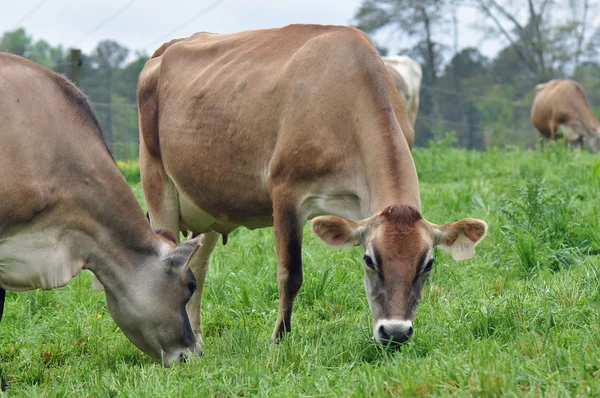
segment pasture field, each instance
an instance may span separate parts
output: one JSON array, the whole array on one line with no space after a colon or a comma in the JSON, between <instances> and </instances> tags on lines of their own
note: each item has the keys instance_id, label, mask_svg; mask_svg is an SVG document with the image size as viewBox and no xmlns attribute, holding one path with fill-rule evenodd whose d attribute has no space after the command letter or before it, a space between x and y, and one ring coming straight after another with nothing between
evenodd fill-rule
<instances>
[{"instance_id":1,"label":"pasture field","mask_svg":"<svg viewBox=\"0 0 600 398\"><path fill-rule=\"evenodd\" d=\"M277 315L276 262L272 229L235 231L226 246L219 244L213 256L204 297L204 355L167 370L135 348L116 327L107 310L103 293L91 291L91 275L85 271L64 289L7 294L5 317L0 327L0 365L11 386L2 396L92 396L103 397L256 396L282 397L293 396L596 396L600 395L600 155L576 152L551 143L545 152L527 152L507 149L477 152L449 148L444 142L413 151L420 177L424 215L430 222L443 223L470 216L488 221L489 233L472 260L458 263L446 252L436 251L437 263L425 286L423 300L416 315L414 338L399 350L390 351L371 343L371 318L363 288L362 252L360 248L336 250L326 247L305 227L303 255L306 277L295 306L292 334L277 347L269 340ZM119 163L138 197L142 197L137 164Z\"/></svg>"}]
</instances>

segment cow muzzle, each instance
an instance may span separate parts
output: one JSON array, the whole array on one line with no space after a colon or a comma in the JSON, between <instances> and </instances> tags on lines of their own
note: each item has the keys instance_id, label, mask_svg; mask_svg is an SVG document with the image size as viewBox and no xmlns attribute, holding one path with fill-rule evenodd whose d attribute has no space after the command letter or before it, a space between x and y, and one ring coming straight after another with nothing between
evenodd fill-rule
<instances>
[{"instance_id":1,"label":"cow muzzle","mask_svg":"<svg viewBox=\"0 0 600 398\"><path fill-rule=\"evenodd\" d=\"M194 356L202 356L202 351L201 346L198 342L192 347L175 351L167 355L164 355L163 360L163 365L166 367L171 367L174 363L186 362Z\"/></svg>"},{"instance_id":2,"label":"cow muzzle","mask_svg":"<svg viewBox=\"0 0 600 398\"><path fill-rule=\"evenodd\" d=\"M405 342L412 336L413 332L412 321L408 320L390 320L384 319L377 322L374 328L373 336L375 341L380 344L386 345L390 344L395 345L401 344Z\"/></svg>"}]
</instances>

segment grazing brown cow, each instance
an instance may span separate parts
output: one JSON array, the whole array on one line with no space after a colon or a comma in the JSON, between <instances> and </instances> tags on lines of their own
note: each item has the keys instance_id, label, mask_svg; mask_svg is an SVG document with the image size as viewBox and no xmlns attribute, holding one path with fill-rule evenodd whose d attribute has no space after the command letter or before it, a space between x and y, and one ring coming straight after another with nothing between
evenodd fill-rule
<instances>
[{"instance_id":1,"label":"grazing brown cow","mask_svg":"<svg viewBox=\"0 0 600 398\"><path fill-rule=\"evenodd\" d=\"M543 144L545 139L556 139L565 136L567 143L576 143L580 149L585 138L593 151L600 151L600 124L588 102L583 88L579 83L568 79L556 79L536 86L536 95L532 106L531 117L532 122L540 134Z\"/></svg>"},{"instance_id":2,"label":"grazing brown cow","mask_svg":"<svg viewBox=\"0 0 600 398\"><path fill-rule=\"evenodd\" d=\"M396 88L375 48L365 34L353 28L337 26L293 25L282 28L223 35L204 33L163 44L146 64L138 82L138 104L140 113L141 171L143 187L153 226L204 233L199 261L190 263L200 286L187 307L194 330L201 334L201 293L209 258L220 233L225 236L238 227L257 228L274 225L278 261L279 313L272 338L277 339L290 330L293 301L303 281L301 251L303 224L313 217L313 231L327 244L338 247L364 244L365 288L375 321L374 336L378 343L403 342L412 334L412 321L421 298L423 284L432 267L434 245L449 247L459 239L469 248L486 234L486 223L472 218L439 226L422 219L417 175L410 150L413 131Z\"/></svg>"},{"instance_id":3,"label":"grazing brown cow","mask_svg":"<svg viewBox=\"0 0 600 398\"><path fill-rule=\"evenodd\" d=\"M57 288L65 285L83 269L91 270L105 287L108 307L114 320L132 342L143 351L168 364L199 350L185 310L186 304L193 292L196 283L186 261L197 248L197 240L180 246L154 233L133 193L116 166L103 140L97 120L87 100L81 92L64 78L20 57L0 53L0 305L4 300L4 290L20 291Z\"/></svg>"}]
</instances>

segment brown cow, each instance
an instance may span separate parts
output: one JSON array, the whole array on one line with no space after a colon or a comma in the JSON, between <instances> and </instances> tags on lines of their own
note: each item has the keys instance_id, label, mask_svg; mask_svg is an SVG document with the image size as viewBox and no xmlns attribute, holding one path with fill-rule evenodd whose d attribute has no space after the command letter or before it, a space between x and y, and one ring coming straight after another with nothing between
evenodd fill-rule
<instances>
[{"instance_id":1,"label":"brown cow","mask_svg":"<svg viewBox=\"0 0 600 398\"><path fill-rule=\"evenodd\" d=\"M97 120L85 96L63 77L20 57L0 53L0 317L4 298L4 290L20 291L57 288L65 285L83 269L92 271L105 287L108 307L114 320L133 343L146 353L168 364L199 350L184 307L195 289L194 277L187 264L188 257L197 249L196 240L179 246L153 232L129 186L115 164L103 140Z\"/></svg>"},{"instance_id":2,"label":"brown cow","mask_svg":"<svg viewBox=\"0 0 600 398\"><path fill-rule=\"evenodd\" d=\"M471 247L486 235L486 223L472 218L439 226L422 219L418 179L410 149L413 131L399 95L380 57L367 35L353 28L337 26L292 25L282 28L223 35L204 33L163 44L146 64L140 76L137 95L140 114L141 170L143 188L153 226L204 233L200 261L190 263L200 286L187 308L195 331L201 334L201 294L209 257L220 234L226 235L238 227L257 228L274 225L278 262L279 312L272 338L277 339L290 330L293 302L303 280L301 253L303 224L313 217L312 230L329 245L338 247L364 244L365 287L375 322L374 337L378 343L403 342L412 334L412 321L422 293L423 284L432 268L434 245L449 247L459 240Z\"/></svg>"},{"instance_id":3,"label":"brown cow","mask_svg":"<svg viewBox=\"0 0 600 398\"><path fill-rule=\"evenodd\" d=\"M557 79L535 86L536 93L531 112L531 120L538 131L544 144L545 138L555 140L564 136L567 143L576 143L580 149L584 139L587 141L593 151L600 151L600 123L589 105L583 87L575 81L567 79Z\"/></svg>"}]
</instances>

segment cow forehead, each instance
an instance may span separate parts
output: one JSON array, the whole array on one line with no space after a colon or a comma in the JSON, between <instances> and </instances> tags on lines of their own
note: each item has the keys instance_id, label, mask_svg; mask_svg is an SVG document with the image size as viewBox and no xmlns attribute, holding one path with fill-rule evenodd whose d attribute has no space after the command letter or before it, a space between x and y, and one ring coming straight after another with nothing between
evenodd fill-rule
<instances>
[{"instance_id":1,"label":"cow forehead","mask_svg":"<svg viewBox=\"0 0 600 398\"><path fill-rule=\"evenodd\" d=\"M380 254L390 260L409 262L412 264L413 261L422 257L423 253L428 251L432 248L434 239L433 232L427 222L421 219L415 222L411 225L404 225L400 227L388 220L384 220L379 224L379 228L375 229L373 238L371 241Z\"/></svg>"}]
</instances>

